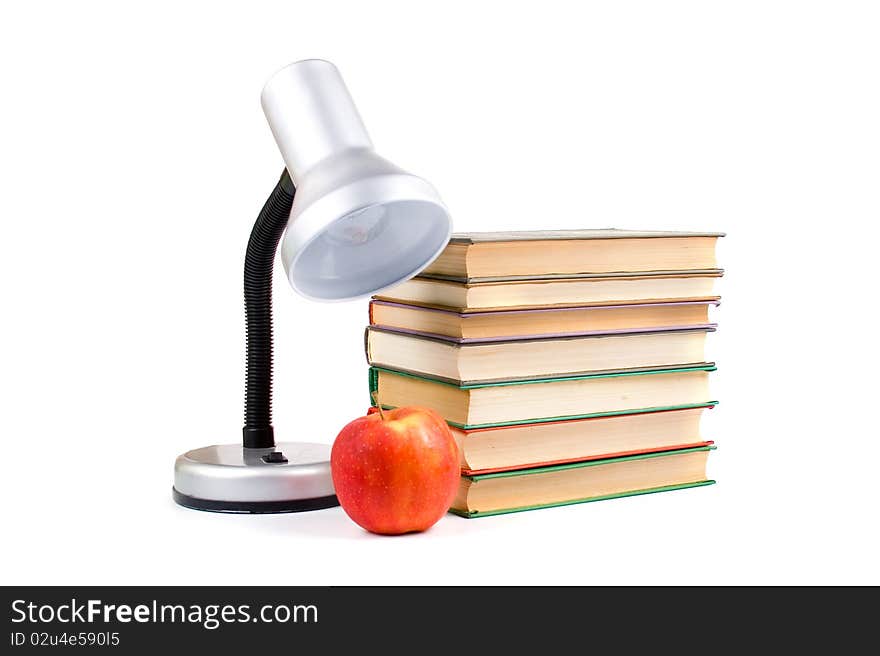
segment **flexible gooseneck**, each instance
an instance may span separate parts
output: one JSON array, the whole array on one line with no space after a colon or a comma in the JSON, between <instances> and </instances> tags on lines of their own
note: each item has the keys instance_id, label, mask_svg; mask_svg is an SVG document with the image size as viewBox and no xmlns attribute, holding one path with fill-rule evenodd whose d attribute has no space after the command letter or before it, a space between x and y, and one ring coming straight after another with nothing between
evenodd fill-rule
<instances>
[{"instance_id":1,"label":"flexible gooseneck","mask_svg":"<svg viewBox=\"0 0 880 656\"><path fill-rule=\"evenodd\" d=\"M245 418L243 429L243 446L250 448L271 448L275 446L271 415L273 358L272 285L274 260L278 245L288 221L295 193L295 187L286 169L282 175L258 216L249 238L244 265L244 295L245 299L247 354L246 365Z\"/></svg>"}]
</instances>

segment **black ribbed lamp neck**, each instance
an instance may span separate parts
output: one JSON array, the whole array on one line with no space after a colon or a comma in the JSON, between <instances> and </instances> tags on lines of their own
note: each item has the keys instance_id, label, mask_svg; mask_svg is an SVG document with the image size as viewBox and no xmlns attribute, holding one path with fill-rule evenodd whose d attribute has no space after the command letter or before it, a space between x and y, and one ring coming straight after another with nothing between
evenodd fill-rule
<instances>
[{"instance_id":1,"label":"black ribbed lamp neck","mask_svg":"<svg viewBox=\"0 0 880 656\"><path fill-rule=\"evenodd\" d=\"M286 169L262 209L251 232L246 252L244 268L244 295L245 299L247 354L246 359L245 421L243 429L243 446L253 448L270 448L275 446L271 412L273 360L272 289L274 261L278 245L288 221L295 192L295 188Z\"/></svg>"}]
</instances>

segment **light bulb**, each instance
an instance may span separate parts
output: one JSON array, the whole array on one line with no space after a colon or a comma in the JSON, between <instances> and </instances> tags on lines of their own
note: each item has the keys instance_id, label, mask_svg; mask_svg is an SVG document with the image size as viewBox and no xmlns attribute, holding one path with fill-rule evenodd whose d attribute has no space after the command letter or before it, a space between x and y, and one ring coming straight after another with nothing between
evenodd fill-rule
<instances>
[{"instance_id":1,"label":"light bulb","mask_svg":"<svg viewBox=\"0 0 880 656\"><path fill-rule=\"evenodd\" d=\"M370 241L381 233L386 224L385 217L387 213L385 205L373 205L351 213L335 222L327 230L327 237L336 244L342 246L356 246Z\"/></svg>"}]
</instances>

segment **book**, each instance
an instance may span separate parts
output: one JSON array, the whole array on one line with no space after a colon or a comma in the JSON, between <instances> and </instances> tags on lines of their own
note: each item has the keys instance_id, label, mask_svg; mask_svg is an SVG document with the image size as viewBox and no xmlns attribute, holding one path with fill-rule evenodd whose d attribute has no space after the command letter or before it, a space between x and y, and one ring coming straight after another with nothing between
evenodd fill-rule
<instances>
[{"instance_id":1,"label":"book","mask_svg":"<svg viewBox=\"0 0 880 656\"><path fill-rule=\"evenodd\" d=\"M660 409L675 409L711 405L708 387L708 373L715 370L714 366L708 365L643 372L619 372L491 383L464 384L371 366L369 379L371 396L386 408L415 405L435 409L450 425L465 429L602 416Z\"/></svg>"},{"instance_id":2,"label":"book","mask_svg":"<svg viewBox=\"0 0 880 656\"><path fill-rule=\"evenodd\" d=\"M478 312L466 312L435 307L410 305L386 301L374 300L370 304L370 323L375 326L423 335L442 337L461 343L501 340L513 338L534 338L634 332L697 328L716 328L715 324L709 322L709 308L718 304L717 300L685 301L679 302L584 306Z\"/></svg>"},{"instance_id":3,"label":"book","mask_svg":"<svg viewBox=\"0 0 880 656\"><path fill-rule=\"evenodd\" d=\"M708 404L700 407L675 410L662 410L592 418L468 430L452 427L451 431L459 447L462 473L468 475L537 467L708 445L713 442L701 439L700 422L703 412L715 406Z\"/></svg>"},{"instance_id":4,"label":"book","mask_svg":"<svg viewBox=\"0 0 880 656\"><path fill-rule=\"evenodd\" d=\"M450 511L469 518L666 491L713 484L706 474L707 458L712 445L693 448L560 465L548 467L466 476L462 478Z\"/></svg>"},{"instance_id":5,"label":"book","mask_svg":"<svg viewBox=\"0 0 880 656\"><path fill-rule=\"evenodd\" d=\"M395 286L375 298L380 300L451 308L460 312L483 310L588 305L630 304L634 302L700 301L719 300L714 294L715 280L723 274L720 270L686 272L659 272L632 274L606 274L573 278L504 281L500 282L464 282L417 277Z\"/></svg>"},{"instance_id":6,"label":"book","mask_svg":"<svg viewBox=\"0 0 880 656\"><path fill-rule=\"evenodd\" d=\"M471 233L454 234L447 247L434 262L425 269L422 275L450 277L472 281L503 278L537 278L553 275L644 271L712 269L716 267L715 250L717 240L723 233L705 232L634 231L628 230L605 229L601 230L573 230Z\"/></svg>"},{"instance_id":7,"label":"book","mask_svg":"<svg viewBox=\"0 0 880 656\"><path fill-rule=\"evenodd\" d=\"M375 366L468 384L484 382L523 380L562 375L700 365L704 364L707 329L516 340L461 344L440 338L404 333L370 326L366 332L365 346L368 362Z\"/></svg>"}]
</instances>

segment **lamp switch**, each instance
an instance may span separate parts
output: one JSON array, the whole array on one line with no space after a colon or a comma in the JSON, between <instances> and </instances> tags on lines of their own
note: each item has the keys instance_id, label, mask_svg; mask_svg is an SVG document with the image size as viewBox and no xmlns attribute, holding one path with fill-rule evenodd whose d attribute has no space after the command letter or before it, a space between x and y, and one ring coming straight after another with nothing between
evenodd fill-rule
<instances>
[{"instance_id":1,"label":"lamp switch","mask_svg":"<svg viewBox=\"0 0 880 656\"><path fill-rule=\"evenodd\" d=\"M273 452L266 454L262 456L262 460L268 464L280 464L287 463L288 460L281 451L273 451Z\"/></svg>"}]
</instances>

